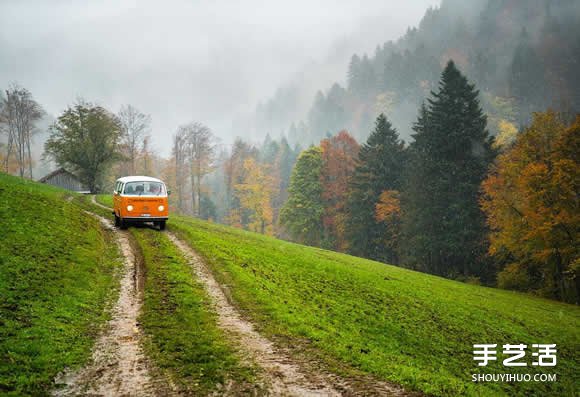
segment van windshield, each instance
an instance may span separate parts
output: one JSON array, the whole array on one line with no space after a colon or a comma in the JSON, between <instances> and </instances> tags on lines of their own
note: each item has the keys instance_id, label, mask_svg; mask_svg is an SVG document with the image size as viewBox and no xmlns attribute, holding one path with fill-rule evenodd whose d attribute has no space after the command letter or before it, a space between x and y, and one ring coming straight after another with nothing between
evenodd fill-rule
<instances>
[{"instance_id":1,"label":"van windshield","mask_svg":"<svg viewBox=\"0 0 580 397\"><path fill-rule=\"evenodd\" d=\"M129 182L125 184L124 193L126 195L132 195L136 196L145 195L164 195L165 193L163 184L158 182Z\"/></svg>"}]
</instances>

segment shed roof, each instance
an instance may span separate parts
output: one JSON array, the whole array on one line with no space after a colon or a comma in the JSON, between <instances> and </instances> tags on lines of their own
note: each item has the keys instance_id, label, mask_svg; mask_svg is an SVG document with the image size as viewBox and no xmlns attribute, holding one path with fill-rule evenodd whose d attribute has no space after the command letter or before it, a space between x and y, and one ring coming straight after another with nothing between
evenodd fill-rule
<instances>
[{"instance_id":1,"label":"shed roof","mask_svg":"<svg viewBox=\"0 0 580 397\"><path fill-rule=\"evenodd\" d=\"M38 182L44 183L45 182L49 179L59 174L66 174L72 177L77 180L80 180L77 176L72 173L61 167L61 168L58 169L46 175L38 180Z\"/></svg>"}]
</instances>

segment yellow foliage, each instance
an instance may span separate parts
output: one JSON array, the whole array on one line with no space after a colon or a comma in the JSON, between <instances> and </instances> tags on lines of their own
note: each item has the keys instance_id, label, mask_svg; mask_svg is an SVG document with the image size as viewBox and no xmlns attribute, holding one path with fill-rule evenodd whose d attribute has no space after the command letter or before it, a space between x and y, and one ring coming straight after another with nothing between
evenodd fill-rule
<instances>
[{"instance_id":1,"label":"yellow foliage","mask_svg":"<svg viewBox=\"0 0 580 397\"><path fill-rule=\"evenodd\" d=\"M375 111L377 115L382 113L388 116L391 115L393 109L397 101L396 98L396 93L392 91L387 91L376 96L375 102Z\"/></svg>"},{"instance_id":2,"label":"yellow foliage","mask_svg":"<svg viewBox=\"0 0 580 397\"><path fill-rule=\"evenodd\" d=\"M517 128L514 123L511 122L504 119L500 119L498 123L498 127L499 131L495 139L494 146L496 148L503 148L507 147L512 144L515 140L517 136L518 132Z\"/></svg>"},{"instance_id":3,"label":"yellow foliage","mask_svg":"<svg viewBox=\"0 0 580 397\"><path fill-rule=\"evenodd\" d=\"M400 205L400 196L398 191L392 190L388 190L382 192L380 196L379 201L375 206L375 218L380 222L384 222L394 218L399 218L401 210Z\"/></svg>"},{"instance_id":4,"label":"yellow foliage","mask_svg":"<svg viewBox=\"0 0 580 397\"><path fill-rule=\"evenodd\" d=\"M236 192L240 200L241 208L251 211L250 219L251 221L248 226L250 230L271 235L273 234L273 211L271 203L272 195L274 191L274 178L268 174L267 166L259 164L254 158L248 158L244 162L245 177L243 183L234 185Z\"/></svg>"}]
</instances>

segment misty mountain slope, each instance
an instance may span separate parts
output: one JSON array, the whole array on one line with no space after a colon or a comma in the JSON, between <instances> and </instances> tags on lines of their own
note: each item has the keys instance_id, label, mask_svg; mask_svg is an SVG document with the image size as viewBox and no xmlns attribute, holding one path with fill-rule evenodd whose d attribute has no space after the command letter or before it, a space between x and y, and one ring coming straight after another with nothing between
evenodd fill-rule
<instances>
[{"instance_id":1,"label":"misty mountain slope","mask_svg":"<svg viewBox=\"0 0 580 397\"><path fill-rule=\"evenodd\" d=\"M263 133L285 129L291 142L317 142L325 136L346 128L361 141L368 135L373 121L380 112L384 112L406 140L410 139L412 123L416 120L418 108L435 88L443 66L451 58L480 91L480 99L488 117L490 131L496 135L501 128L500 120L517 126L529 122L532 111L539 111L551 107L572 114L580 110L580 75L576 72L580 66L580 3L570 0L554 1L550 0L516 1L479 0L467 2L455 0L444 0L439 8L429 8L416 29L411 27L403 37L377 46L373 55L355 54L348 63L345 87L339 83L326 88L320 87L309 111L290 125L281 125L278 121L290 119L283 109L294 109L292 90L280 91L256 112L256 123Z\"/></svg>"},{"instance_id":2,"label":"misty mountain slope","mask_svg":"<svg viewBox=\"0 0 580 397\"><path fill-rule=\"evenodd\" d=\"M218 281L226 286L233 302L257 324L261 333L296 352L321 357L331 369L340 373L364 373L433 395L522 395L545 392L554 395L571 395L578 380L575 369L580 359L578 355L580 309L576 306L545 300L522 294L466 284L346 255L282 241L258 234L185 217L173 216L168 226L203 256ZM486 367L479 367L473 359L473 343L525 343L556 343L558 347L558 369L532 366L531 350L527 354L527 367L510 367L509 372L520 373L541 372L558 374L558 383L472 383L471 373L502 373L506 371L500 358Z\"/></svg>"}]
</instances>

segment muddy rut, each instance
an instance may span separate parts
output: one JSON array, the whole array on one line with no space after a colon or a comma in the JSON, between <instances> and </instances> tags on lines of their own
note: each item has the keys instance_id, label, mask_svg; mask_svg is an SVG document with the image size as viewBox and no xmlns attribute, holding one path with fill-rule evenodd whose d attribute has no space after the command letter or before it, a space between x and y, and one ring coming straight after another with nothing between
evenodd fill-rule
<instances>
[{"instance_id":1,"label":"muddy rut","mask_svg":"<svg viewBox=\"0 0 580 397\"><path fill-rule=\"evenodd\" d=\"M257 331L252 323L241 316L237 309L229 302L221 287L201 257L188 245L171 232L166 232L167 236L183 254L190 264L197 279L202 283L214 306L218 317L218 325L231 337L247 364L258 364L263 385L256 390L267 390L265 394L277 396L350 396L358 395L405 396L410 395L397 386L364 376L347 378L334 375L320 369L316 362L298 360L286 351L277 347ZM154 381L148 371L149 366L139 346L140 333L136 321L141 303L135 255L126 232L116 231L125 259L124 273L121 284L121 293L108 329L99 339L93 358L93 364L71 377L67 388L57 394L66 396L79 394L108 395L136 395L143 396L177 394L174 388L169 389ZM226 386L219 395L237 395ZM109 221L97 216L105 227L113 229ZM92 200L95 205L110 210L96 201L93 195Z\"/></svg>"},{"instance_id":2,"label":"muddy rut","mask_svg":"<svg viewBox=\"0 0 580 397\"><path fill-rule=\"evenodd\" d=\"M114 229L110 221L102 217L89 213L98 219L105 228L113 230L124 259L120 284L119 297L112 311L112 317L99 337L94 347L91 361L89 365L74 373L65 373L55 380L58 385L64 386L55 391L52 395L63 396L87 395L92 396L145 396L166 395L167 390L154 382L149 372L150 366L145 357L140 346L141 331L138 326L137 320L142 302L140 281L141 277L137 258L131 246L128 233Z\"/></svg>"},{"instance_id":3,"label":"muddy rut","mask_svg":"<svg viewBox=\"0 0 580 397\"><path fill-rule=\"evenodd\" d=\"M218 317L219 326L233 336L242 353L247 356L260 367L267 387L272 395L293 396L330 396L353 395L375 395L398 396L407 395L402 389L386 383L370 379L346 379L318 370L315 363L309 363L299 362L277 347L269 340L258 333L252 323L244 319L235 308L228 301L222 289L201 257L188 245L172 233L168 232L169 239L179 248L191 265L197 277L201 281L214 304Z\"/></svg>"}]
</instances>

